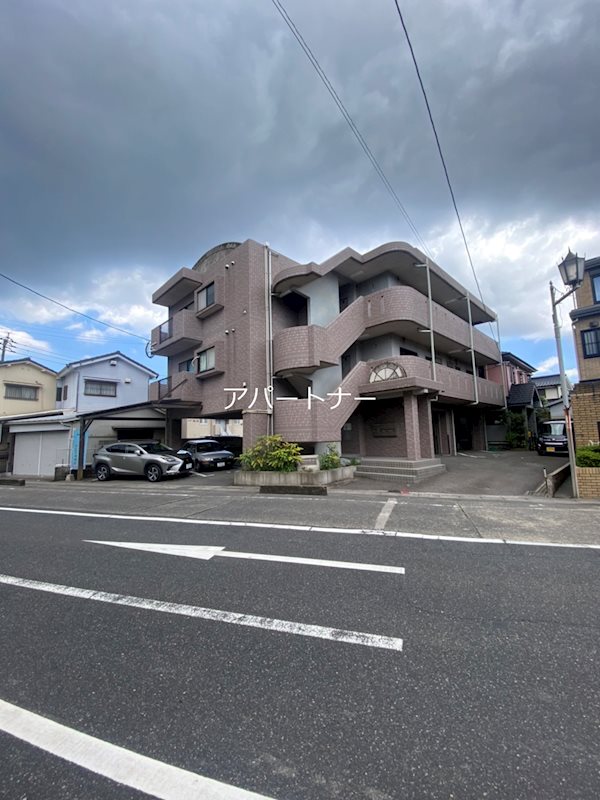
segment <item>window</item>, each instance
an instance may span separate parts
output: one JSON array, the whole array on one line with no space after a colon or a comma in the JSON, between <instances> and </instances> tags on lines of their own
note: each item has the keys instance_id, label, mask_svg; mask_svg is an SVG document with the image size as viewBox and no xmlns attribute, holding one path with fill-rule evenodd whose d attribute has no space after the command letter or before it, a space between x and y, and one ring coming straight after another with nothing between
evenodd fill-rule
<instances>
[{"instance_id":1,"label":"window","mask_svg":"<svg viewBox=\"0 0 600 800\"><path fill-rule=\"evenodd\" d=\"M61 402L62 400L62 389L61 387L57 387L56 392L56 402Z\"/></svg>"},{"instance_id":2,"label":"window","mask_svg":"<svg viewBox=\"0 0 600 800\"><path fill-rule=\"evenodd\" d=\"M68 396L68 385L64 385L66 386L63 386L62 397L63 401L66 401Z\"/></svg>"},{"instance_id":3,"label":"window","mask_svg":"<svg viewBox=\"0 0 600 800\"><path fill-rule=\"evenodd\" d=\"M5 393L4 395L5 399L19 400L36 401L38 398L38 387L25 385L7 383L5 386Z\"/></svg>"},{"instance_id":4,"label":"window","mask_svg":"<svg viewBox=\"0 0 600 800\"><path fill-rule=\"evenodd\" d=\"M85 380L84 395L99 396L116 397L117 393L117 387L116 383L108 381L90 380Z\"/></svg>"},{"instance_id":5,"label":"window","mask_svg":"<svg viewBox=\"0 0 600 800\"><path fill-rule=\"evenodd\" d=\"M178 363L178 372L193 372L194 370L193 359L188 359L184 361Z\"/></svg>"},{"instance_id":6,"label":"window","mask_svg":"<svg viewBox=\"0 0 600 800\"><path fill-rule=\"evenodd\" d=\"M198 309L199 311L215 303L215 287L213 282L203 289L198 293Z\"/></svg>"},{"instance_id":7,"label":"window","mask_svg":"<svg viewBox=\"0 0 600 800\"><path fill-rule=\"evenodd\" d=\"M598 329L592 329L581 331L582 340L583 354L585 358L600 357L600 328Z\"/></svg>"},{"instance_id":8,"label":"window","mask_svg":"<svg viewBox=\"0 0 600 800\"><path fill-rule=\"evenodd\" d=\"M600 273L598 273L590 276L591 278L593 293L594 303L600 303Z\"/></svg>"},{"instance_id":9,"label":"window","mask_svg":"<svg viewBox=\"0 0 600 800\"><path fill-rule=\"evenodd\" d=\"M216 348L212 347L198 354L198 372L206 371L215 368L215 349Z\"/></svg>"}]
</instances>

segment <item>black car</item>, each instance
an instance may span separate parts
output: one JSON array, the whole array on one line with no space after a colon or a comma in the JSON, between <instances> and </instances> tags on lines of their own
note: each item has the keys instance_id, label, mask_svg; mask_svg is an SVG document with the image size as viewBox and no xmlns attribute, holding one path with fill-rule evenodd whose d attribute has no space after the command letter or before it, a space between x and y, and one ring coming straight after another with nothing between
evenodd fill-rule
<instances>
[{"instance_id":1,"label":"black car","mask_svg":"<svg viewBox=\"0 0 600 800\"><path fill-rule=\"evenodd\" d=\"M541 431L538 437L537 446L537 451L539 455L556 454L568 454L568 442L566 432L566 425L564 421L557 420L544 422L541 427Z\"/></svg>"},{"instance_id":2,"label":"black car","mask_svg":"<svg viewBox=\"0 0 600 800\"><path fill-rule=\"evenodd\" d=\"M219 469L232 468L235 464L236 458L232 452L223 448L216 440L203 438L199 439L188 440L182 445L182 449L188 452L193 460L194 470L199 471L210 469Z\"/></svg>"}]
</instances>

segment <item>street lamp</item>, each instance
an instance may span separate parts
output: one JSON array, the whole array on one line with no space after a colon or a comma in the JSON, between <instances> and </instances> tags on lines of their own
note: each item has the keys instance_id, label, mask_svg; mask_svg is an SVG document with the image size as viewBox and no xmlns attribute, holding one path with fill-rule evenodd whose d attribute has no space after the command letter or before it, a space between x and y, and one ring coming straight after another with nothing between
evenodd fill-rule
<instances>
[{"instance_id":1,"label":"street lamp","mask_svg":"<svg viewBox=\"0 0 600 800\"><path fill-rule=\"evenodd\" d=\"M568 445L572 492L573 497L578 497L575 450L570 415L570 407L560 331L560 326L556 308L559 303L574 293L583 281L585 258L573 254L569 249L567 255L558 266L564 285L571 288L557 299L556 290L551 280L550 283L550 291L555 338L558 358L565 425Z\"/></svg>"}]
</instances>

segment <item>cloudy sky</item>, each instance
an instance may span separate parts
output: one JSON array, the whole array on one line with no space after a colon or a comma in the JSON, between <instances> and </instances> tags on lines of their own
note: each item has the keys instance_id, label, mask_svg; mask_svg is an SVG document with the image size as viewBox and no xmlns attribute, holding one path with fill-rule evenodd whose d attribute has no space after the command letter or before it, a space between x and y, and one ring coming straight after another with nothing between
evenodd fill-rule
<instances>
[{"instance_id":1,"label":"cloudy sky","mask_svg":"<svg viewBox=\"0 0 600 800\"><path fill-rule=\"evenodd\" d=\"M166 360L144 357L144 340L166 312L151 305L151 292L181 266L191 266L203 252L223 241L257 239L299 261L321 261L348 244L362 252L390 239L415 243L415 236L387 192L271 0L0 0L0 272L87 315L136 333L131 337L70 313L0 277L0 334L11 331L10 358L27 355L57 369L69 360L119 349L165 375ZM503 346L545 372L557 371L547 281L560 281L556 267L569 248L589 257L600 255L600 105L598 101L600 4L594 0L400 0L430 101L485 302L498 312ZM281 0L336 89L437 263L476 291L394 0ZM567 366L574 369L567 299L562 307Z\"/></svg>"}]
</instances>

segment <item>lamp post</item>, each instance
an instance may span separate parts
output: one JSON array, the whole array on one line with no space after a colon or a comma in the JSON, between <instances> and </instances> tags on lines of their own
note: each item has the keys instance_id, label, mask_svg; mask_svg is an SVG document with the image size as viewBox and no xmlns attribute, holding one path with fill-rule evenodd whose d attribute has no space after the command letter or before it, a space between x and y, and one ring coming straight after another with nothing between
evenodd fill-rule
<instances>
[{"instance_id":1,"label":"lamp post","mask_svg":"<svg viewBox=\"0 0 600 800\"><path fill-rule=\"evenodd\" d=\"M564 416L568 447L571 476L572 493L574 498L578 497L575 449L570 414L570 403L568 394L567 379L565 371L559 320L556 309L559 303L574 293L583 281L585 258L572 253L569 248L567 256L558 266L563 282L569 289L557 299L556 290L551 280L550 283L550 291L553 321L559 367Z\"/></svg>"}]
</instances>

